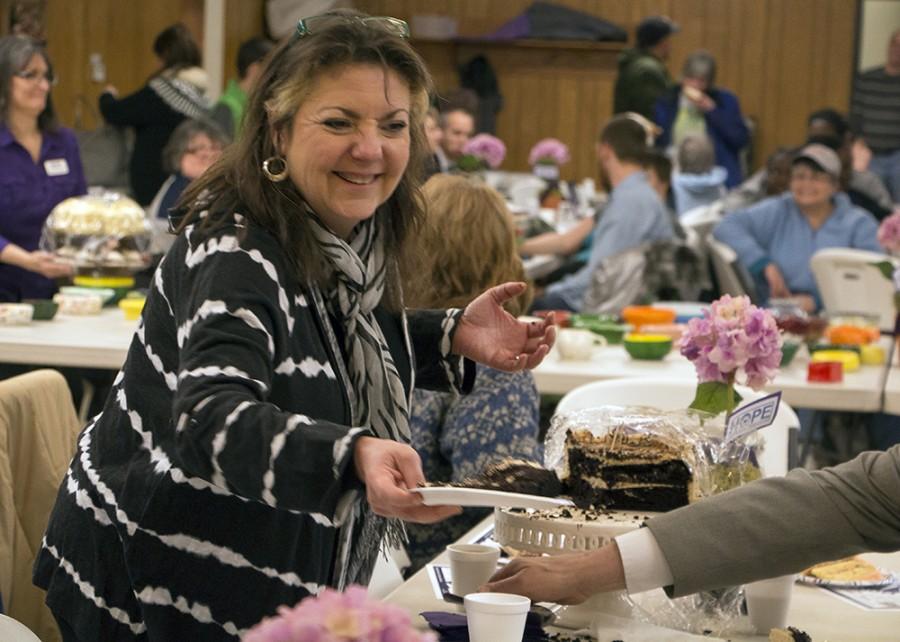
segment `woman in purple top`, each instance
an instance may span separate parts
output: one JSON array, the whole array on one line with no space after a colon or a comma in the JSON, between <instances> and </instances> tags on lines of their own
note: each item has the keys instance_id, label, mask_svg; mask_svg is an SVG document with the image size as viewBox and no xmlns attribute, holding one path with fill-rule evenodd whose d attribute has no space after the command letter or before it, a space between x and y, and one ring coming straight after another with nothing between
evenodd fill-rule
<instances>
[{"instance_id":1,"label":"woman in purple top","mask_svg":"<svg viewBox=\"0 0 900 642\"><path fill-rule=\"evenodd\" d=\"M56 289L53 279L68 275L71 271L70 266L58 262L49 254L38 249L43 226L52 208L67 197L84 194L86 187L76 140L71 131L58 126L49 93L55 80L47 53L37 41L23 36L0 37L0 302L20 301L25 298L49 298Z\"/></svg>"}]
</instances>

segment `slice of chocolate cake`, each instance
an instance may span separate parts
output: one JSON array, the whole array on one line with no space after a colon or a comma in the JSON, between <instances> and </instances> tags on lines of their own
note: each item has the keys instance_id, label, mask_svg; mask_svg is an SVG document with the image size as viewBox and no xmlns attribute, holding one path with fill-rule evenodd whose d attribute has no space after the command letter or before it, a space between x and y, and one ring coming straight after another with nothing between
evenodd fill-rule
<instances>
[{"instance_id":1,"label":"slice of chocolate cake","mask_svg":"<svg viewBox=\"0 0 900 642\"><path fill-rule=\"evenodd\" d=\"M487 489L549 497L558 497L562 491L562 485L555 471L548 470L533 462L517 459L505 459L490 465L477 476L453 483L448 485L457 487Z\"/></svg>"},{"instance_id":2,"label":"slice of chocolate cake","mask_svg":"<svg viewBox=\"0 0 900 642\"><path fill-rule=\"evenodd\" d=\"M566 440L566 451L568 459L568 475L562 479L564 490L580 508L590 506L618 509L665 511L688 504L697 494L693 478L693 455L689 448L679 448L652 434L616 429L601 436L595 436L588 430L567 431Z\"/></svg>"},{"instance_id":3,"label":"slice of chocolate cake","mask_svg":"<svg viewBox=\"0 0 900 642\"><path fill-rule=\"evenodd\" d=\"M812 642L811 638L806 632L790 626L785 629L771 629L769 635L769 642Z\"/></svg>"}]
</instances>

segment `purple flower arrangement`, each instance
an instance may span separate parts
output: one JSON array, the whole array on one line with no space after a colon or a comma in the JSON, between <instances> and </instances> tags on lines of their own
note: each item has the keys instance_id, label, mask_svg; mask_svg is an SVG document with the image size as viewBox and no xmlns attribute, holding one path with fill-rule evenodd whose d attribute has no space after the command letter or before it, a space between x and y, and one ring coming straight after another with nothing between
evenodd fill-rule
<instances>
[{"instance_id":1,"label":"purple flower arrangement","mask_svg":"<svg viewBox=\"0 0 900 642\"><path fill-rule=\"evenodd\" d=\"M782 355L782 338L773 316L769 311L753 306L747 296L735 297L724 295L705 310L702 317L691 319L678 344L682 355L694 363L699 380L697 397L691 407L712 412L732 411L740 399L733 387L735 383L745 384L757 391L777 375Z\"/></svg>"},{"instance_id":2,"label":"purple flower arrangement","mask_svg":"<svg viewBox=\"0 0 900 642\"><path fill-rule=\"evenodd\" d=\"M409 614L400 607L369 599L365 587L353 586L342 593L328 588L317 596L307 597L292 608L283 606L278 609L278 615L264 620L246 633L243 642L436 642L437 638L431 633L422 633L415 630L411 623Z\"/></svg>"},{"instance_id":3,"label":"purple flower arrangement","mask_svg":"<svg viewBox=\"0 0 900 642\"><path fill-rule=\"evenodd\" d=\"M496 169L501 165L506 155L506 146L500 139L489 134L482 133L475 136L468 141L463 149L463 154L458 163L458 167L466 171L476 171L484 169Z\"/></svg>"},{"instance_id":4,"label":"purple flower arrangement","mask_svg":"<svg viewBox=\"0 0 900 642\"><path fill-rule=\"evenodd\" d=\"M550 164L559 166L567 163L570 159L568 147L556 138L545 138L536 143L529 152L528 162L530 166L534 166L538 164Z\"/></svg>"},{"instance_id":5,"label":"purple flower arrangement","mask_svg":"<svg viewBox=\"0 0 900 642\"><path fill-rule=\"evenodd\" d=\"M896 209L894 212L883 220L880 225L877 234L877 239L880 245L887 251L891 253L895 253L900 252L900 209Z\"/></svg>"}]
</instances>

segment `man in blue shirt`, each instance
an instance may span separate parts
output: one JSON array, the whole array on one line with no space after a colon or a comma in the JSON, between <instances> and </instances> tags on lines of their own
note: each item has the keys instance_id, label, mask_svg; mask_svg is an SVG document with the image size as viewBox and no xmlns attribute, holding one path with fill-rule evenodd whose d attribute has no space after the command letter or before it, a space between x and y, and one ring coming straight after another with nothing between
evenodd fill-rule
<instances>
[{"instance_id":1,"label":"man in blue shirt","mask_svg":"<svg viewBox=\"0 0 900 642\"><path fill-rule=\"evenodd\" d=\"M789 191L761 202L747 209L727 215L714 230L714 237L733 248L756 281L763 300L774 298L797 297L808 312L820 308L819 294L810 265L811 256L818 250L831 247L846 247L882 252L877 240L877 222L871 214L852 205L847 195L839 191L841 164L839 157L832 149L820 144L809 144L793 159Z\"/></svg>"},{"instance_id":2,"label":"man in blue shirt","mask_svg":"<svg viewBox=\"0 0 900 642\"><path fill-rule=\"evenodd\" d=\"M642 167L642 161L647 152L647 132L637 120L628 115L619 115L610 120L601 133L597 148L598 159L613 188L608 201L593 232L592 250L588 263L577 272L558 282L550 285L542 296L535 300L532 309L564 309L574 311L581 310L585 295L591 285L594 273L606 259L651 242L673 239L674 232L665 207L649 183Z\"/></svg>"}]
</instances>

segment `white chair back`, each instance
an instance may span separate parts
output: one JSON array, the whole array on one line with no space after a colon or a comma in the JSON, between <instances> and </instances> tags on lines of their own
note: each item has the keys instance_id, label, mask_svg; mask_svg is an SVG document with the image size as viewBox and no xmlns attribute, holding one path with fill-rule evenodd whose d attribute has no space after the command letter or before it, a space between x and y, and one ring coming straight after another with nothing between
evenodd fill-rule
<instances>
[{"instance_id":1,"label":"white chair back","mask_svg":"<svg viewBox=\"0 0 900 642\"><path fill-rule=\"evenodd\" d=\"M19 622L7 616L0 614L0 639L4 642L41 642L39 638L27 627Z\"/></svg>"},{"instance_id":2,"label":"white chair back","mask_svg":"<svg viewBox=\"0 0 900 642\"><path fill-rule=\"evenodd\" d=\"M706 242L719 288L721 294L729 294L733 296L747 295L753 300L757 299L755 289L749 279L749 275L741 274L741 268L737 255L731 247L715 239L711 233L706 238Z\"/></svg>"},{"instance_id":3,"label":"white chair back","mask_svg":"<svg viewBox=\"0 0 900 642\"><path fill-rule=\"evenodd\" d=\"M694 397L697 382L675 379L643 377L607 380L588 383L573 389L562 398L556 409L557 414L605 405L630 406L634 405L649 406L665 410L674 410L688 407ZM782 400L774 423L761 431L766 440L766 446L760 457L760 463L766 475L783 475L788 471L789 429L799 427L799 419L791 407ZM736 386L745 403L760 398L765 394L740 386Z\"/></svg>"},{"instance_id":4,"label":"white chair back","mask_svg":"<svg viewBox=\"0 0 900 642\"><path fill-rule=\"evenodd\" d=\"M864 313L878 316L880 330L893 331L896 314L893 301L894 288L892 280L886 278L872 263L888 260L897 266L897 261L888 256L864 250L848 248L826 248L815 253L811 259L810 265L826 311L830 313Z\"/></svg>"},{"instance_id":5,"label":"white chair back","mask_svg":"<svg viewBox=\"0 0 900 642\"><path fill-rule=\"evenodd\" d=\"M692 229L701 238L706 237L721 219L723 215L723 202L720 200L708 205L700 206L687 211L679 217L679 222L685 230Z\"/></svg>"}]
</instances>

